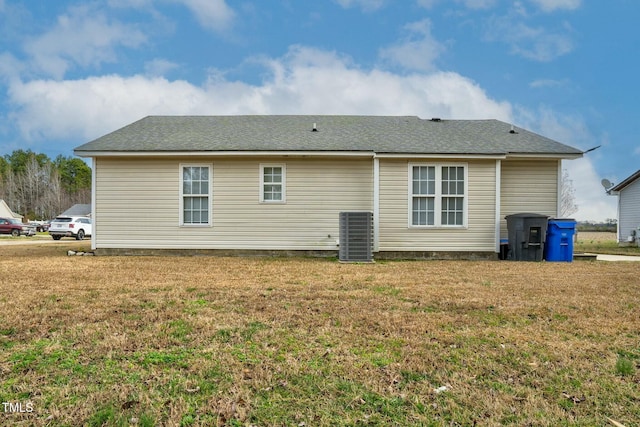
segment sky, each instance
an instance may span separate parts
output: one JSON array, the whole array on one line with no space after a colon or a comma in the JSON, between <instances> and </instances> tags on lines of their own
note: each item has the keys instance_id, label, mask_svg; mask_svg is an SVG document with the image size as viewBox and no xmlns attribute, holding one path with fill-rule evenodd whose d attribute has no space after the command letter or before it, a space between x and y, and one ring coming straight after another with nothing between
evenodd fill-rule
<instances>
[{"instance_id":1,"label":"sky","mask_svg":"<svg viewBox=\"0 0 640 427\"><path fill-rule=\"evenodd\" d=\"M640 93L640 33L637 29L640 3L635 0L103 0L0 0L0 156L22 148L54 156L73 156L73 148L149 115L324 114L403 115L449 119L499 119L583 150L601 146L578 160L563 161L575 188L578 220L600 221L616 217L616 197L607 196L599 181L604 177L617 184L640 168L640 127L638 100Z\"/></svg>"}]
</instances>

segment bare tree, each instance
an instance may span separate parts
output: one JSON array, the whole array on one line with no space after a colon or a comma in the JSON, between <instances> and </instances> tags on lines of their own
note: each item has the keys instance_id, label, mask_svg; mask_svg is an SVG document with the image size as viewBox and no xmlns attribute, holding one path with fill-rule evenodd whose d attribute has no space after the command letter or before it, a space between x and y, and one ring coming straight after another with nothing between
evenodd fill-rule
<instances>
[{"instance_id":1,"label":"bare tree","mask_svg":"<svg viewBox=\"0 0 640 427\"><path fill-rule=\"evenodd\" d=\"M91 199L91 171L82 160L60 156L53 162L45 155L23 150L16 150L11 154L0 158L0 198L5 199L14 212L20 213L28 219L49 219L54 217L76 203L89 203Z\"/></svg>"},{"instance_id":2,"label":"bare tree","mask_svg":"<svg viewBox=\"0 0 640 427\"><path fill-rule=\"evenodd\" d=\"M573 181L570 179L568 170L564 168L562 172L561 183L560 206L560 213L561 217L566 218L572 215L577 212L578 208L575 199L575 189L573 186Z\"/></svg>"}]
</instances>

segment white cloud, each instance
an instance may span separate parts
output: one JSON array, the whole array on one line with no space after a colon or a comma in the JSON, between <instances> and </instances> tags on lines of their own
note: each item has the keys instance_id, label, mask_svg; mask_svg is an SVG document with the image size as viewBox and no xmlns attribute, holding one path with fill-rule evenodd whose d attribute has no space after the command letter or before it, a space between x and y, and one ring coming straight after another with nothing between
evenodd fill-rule
<instances>
[{"instance_id":1,"label":"white cloud","mask_svg":"<svg viewBox=\"0 0 640 427\"><path fill-rule=\"evenodd\" d=\"M14 80L18 79L22 72L23 73L25 69L25 65L11 54L12 53L4 52L0 54L0 78L10 80Z\"/></svg>"},{"instance_id":2,"label":"white cloud","mask_svg":"<svg viewBox=\"0 0 640 427\"><path fill-rule=\"evenodd\" d=\"M117 60L116 46L137 47L146 41L145 35L133 27L109 20L104 14L90 6L78 6L70 9L67 14L60 15L54 28L41 36L31 40L25 44L25 51L30 55L32 64L37 70L59 79L63 77L68 70L74 66L89 67L97 67L104 62L113 62Z\"/></svg>"},{"instance_id":3,"label":"white cloud","mask_svg":"<svg viewBox=\"0 0 640 427\"><path fill-rule=\"evenodd\" d=\"M417 0L417 2L418 6L429 9L433 7L438 1L439 0Z\"/></svg>"},{"instance_id":4,"label":"white cloud","mask_svg":"<svg viewBox=\"0 0 640 427\"><path fill-rule=\"evenodd\" d=\"M463 3L467 8L472 9L488 9L496 5L496 0L457 0L458 3Z\"/></svg>"},{"instance_id":5,"label":"white cloud","mask_svg":"<svg viewBox=\"0 0 640 427\"><path fill-rule=\"evenodd\" d=\"M578 210L574 216L578 221L602 221L608 218L617 218L616 198L606 194L600 182L603 177L598 174L588 153L584 158L580 159L563 162L563 167L568 170L570 178L573 182Z\"/></svg>"},{"instance_id":6,"label":"white cloud","mask_svg":"<svg viewBox=\"0 0 640 427\"><path fill-rule=\"evenodd\" d=\"M153 60L145 63L144 67L145 69L145 74L152 76L164 76L175 69L179 68L179 65L173 62L161 58L157 58Z\"/></svg>"},{"instance_id":7,"label":"white cloud","mask_svg":"<svg viewBox=\"0 0 640 427\"><path fill-rule=\"evenodd\" d=\"M26 140L57 139L85 140L99 136L147 115L162 114L367 114L394 115L418 115L425 118L434 117L469 119L480 118L494 118L511 121L511 107L509 103L493 100L474 82L456 73L436 72L429 74L401 76L379 70L361 70L348 59L334 53L302 47L294 47L282 58L262 61L269 70L269 76L257 86L228 80L220 73L212 73L211 77L202 87L183 81L170 81L164 78L107 76L68 81L38 80L27 82L16 82L9 88L9 102L16 107L11 120L15 122Z\"/></svg>"},{"instance_id":8,"label":"white cloud","mask_svg":"<svg viewBox=\"0 0 640 427\"><path fill-rule=\"evenodd\" d=\"M145 7L150 7L152 0L107 0L107 4L111 7L118 8L135 8L139 9Z\"/></svg>"},{"instance_id":9,"label":"white cloud","mask_svg":"<svg viewBox=\"0 0 640 427\"><path fill-rule=\"evenodd\" d=\"M359 7L365 11L372 11L376 10L380 8L385 4L385 0L335 0L338 4L344 8Z\"/></svg>"},{"instance_id":10,"label":"white cloud","mask_svg":"<svg viewBox=\"0 0 640 427\"><path fill-rule=\"evenodd\" d=\"M225 31L230 27L234 19L235 15L234 11L226 4L225 0L173 0L185 5L193 14L203 28L215 31Z\"/></svg>"},{"instance_id":11,"label":"white cloud","mask_svg":"<svg viewBox=\"0 0 640 427\"><path fill-rule=\"evenodd\" d=\"M431 22L427 19L405 25L404 29L409 32L409 36L399 43L391 46L380 49L379 54L380 58L408 69L422 71L431 71L434 67L433 62L445 49L443 45L433 38L431 34Z\"/></svg>"},{"instance_id":12,"label":"white cloud","mask_svg":"<svg viewBox=\"0 0 640 427\"><path fill-rule=\"evenodd\" d=\"M580 7L582 0L529 0L538 7L545 12L552 12L559 9L574 10Z\"/></svg>"},{"instance_id":13,"label":"white cloud","mask_svg":"<svg viewBox=\"0 0 640 427\"><path fill-rule=\"evenodd\" d=\"M497 4L497 0L454 0L458 4L463 4L466 8L475 10L482 9L488 9L493 7ZM418 6L423 7L429 9L433 7L437 3L441 0L417 0Z\"/></svg>"},{"instance_id":14,"label":"white cloud","mask_svg":"<svg viewBox=\"0 0 640 427\"><path fill-rule=\"evenodd\" d=\"M564 86L568 83L567 80L544 79L538 79L529 83L529 86L533 88L552 88Z\"/></svg>"},{"instance_id":15,"label":"white cloud","mask_svg":"<svg viewBox=\"0 0 640 427\"><path fill-rule=\"evenodd\" d=\"M578 210L574 216L577 220L584 221L588 220L599 221L616 217L616 199L606 195L600 183L603 176L599 176L594 165L595 161L602 154L598 151L585 154L581 159L563 161L563 167L569 171L569 177L573 182ZM536 112L518 109L516 114L518 122L524 126L559 142L584 150L588 149L601 144L602 140L591 133L585 120L579 116L563 114L543 107Z\"/></svg>"},{"instance_id":16,"label":"white cloud","mask_svg":"<svg viewBox=\"0 0 640 427\"><path fill-rule=\"evenodd\" d=\"M485 37L490 41L500 41L509 45L513 53L535 61L547 62L573 51L573 43L571 39L568 35L558 32L549 32L547 29L539 27L537 28L531 27L522 22L514 22L514 19L510 17L492 17L486 26Z\"/></svg>"}]
</instances>

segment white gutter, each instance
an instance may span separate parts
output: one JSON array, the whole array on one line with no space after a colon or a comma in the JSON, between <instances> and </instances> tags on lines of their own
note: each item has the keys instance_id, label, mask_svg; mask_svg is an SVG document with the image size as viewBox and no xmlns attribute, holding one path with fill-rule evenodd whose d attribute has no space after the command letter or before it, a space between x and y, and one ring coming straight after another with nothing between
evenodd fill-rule
<instances>
[{"instance_id":1,"label":"white gutter","mask_svg":"<svg viewBox=\"0 0 640 427\"><path fill-rule=\"evenodd\" d=\"M584 156L581 154L539 154L531 153L529 154L508 154L505 158L512 159L520 159L518 158L527 159L557 159L561 160L564 159L571 160L581 158Z\"/></svg>"},{"instance_id":2,"label":"white gutter","mask_svg":"<svg viewBox=\"0 0 640 427\"><path fill-rule=\"evenodd\" d=\"M430 154L426 153L425 154L421 154L381 153L376 153L376 157L381 158L396 158L423 159L505 159L507 155L501 154L494 154L496 155L488 154L438 154L434 153Z\"/></svg>"},{"instance_id":3,"label":"white gutter","mask_svg":"<svg viewBox=\"0 0 640 427\"><path fill-rule=\"evenodd\" d=\"M496 178L495 179L495 247L496 253L500 253L500 241L501 237L500 233L501 211L501 160L496 160L495 173Z\"/></svg>"},{"instance_id":4,"label":"white gutter","mask_svg":"<svg viewBox=\"0 0 640 427\"><path fill-rule=\"evenodd\" d=\"M91 193L91 219L92 223L91 244L91 249L95 250L97 246L96 244L97 238L96 239L97 229L97 223L96 219L97 215L96 205L96 201L97 163L97 159L92 157L92 173L91 180L92 184Z\"/></svg>"},{"instance_id":5,"label":"white gutter","mask_svg":"<svg viewBox=\"0 0 640 427\"><path fill-rule=\"evenodd\" d=\"M562 175L563 177L562 168L562 160L558 160L557 181L557 201L556 218L560 218L561 217L562 207L562 190L563 192L562 183Z\"/></svg>"},{"instance_id":6,"label":"white gutter","mask_svg":"<svg viewBox=\"0 0 640 427\"><path fill-rule=\"evenodd\" d=\"M373 158L376 154L371 151L182 151L178 152L174 151L142 151L75 151L74 154L80 157L179 157L258 157L270 156L293 157L362 157Z\"/></svg>"},{"instance_id":7,"label":"white gutter","mask_svg":"<svg viewBox=\"0 0 640 427\"><path fill-rule=\"evenodd\" d=\"M373 159L373 225L374 243L373 252L379 252L380 228L380 171L379 158L375 157Z\"/></svg>"}]
</instances>

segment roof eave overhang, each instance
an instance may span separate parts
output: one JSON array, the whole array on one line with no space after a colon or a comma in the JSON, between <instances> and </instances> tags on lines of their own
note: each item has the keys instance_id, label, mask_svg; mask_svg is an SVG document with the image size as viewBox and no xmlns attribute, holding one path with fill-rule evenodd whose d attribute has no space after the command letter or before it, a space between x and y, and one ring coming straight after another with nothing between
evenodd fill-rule
<instances>
[{"instance_id":1,"label":"roof eave overhang","mask_svg":"<svg viewBox=\"0 0 640 427\"><path fill-rule=\"evenodd\" d=\"M506 158L511 159L545 159L572 160L584 157L582 153L510 153L506 155Z\"/></svg>"},{"instance_id":2,"label":"roof eave overhang","mask_svg":"<svg viewBox=\"0 0 640 427\"><path fill-rule=\"evenodd\" d=\"M78 156L86 158L105 157L239 157L274 156L311 157L362 157L373 158L376 154L372 151L273 151L79 151L77 150L73 152Z\"/></svg>"},{"instance_id":3,"label":"roof eave overhang","mask_svg":"<svg viewBox=\"0 0 640 427\"><path fill-rule=\"evenodd\" d=\"M633 174L626 179L624 180L620 183L616 185L609 190L612 194L619 194L619 192L640 178L640 171L637 171L637 172Z\"/></svg>"},{"instance_id":4,"label":"roof eave overhang","mask_svg":"<svg viewBox=\"0 0 640 427\"><path fill-rule=\"evenodd\" d=\"M75 155L86 158L107 157L262 157L266 156L271 157L349 157L380 158L452 158L459 159L463 158L472 159L575 159L582 157L582 154L553 153L435 153L377 153L373 151L288 151L284 150L270 151L94 151L74 150Z\"/></svg>"},{"instance_id":5,"label":"roof eave overhang","mask_svg":"<svg viewBox=\"0 0 640 427\"><path fill-rule=\"evenodd\" d=\"M497 153L486 153L484 154L480 153L476 154L464 153L376 153L376 158L405 158L414 159L418 158L425 159L431 158L438 159L448 158L455 159L490 159L494 160L499 159L505 159L505 154Z\"/></svg>"}]
</instances>

